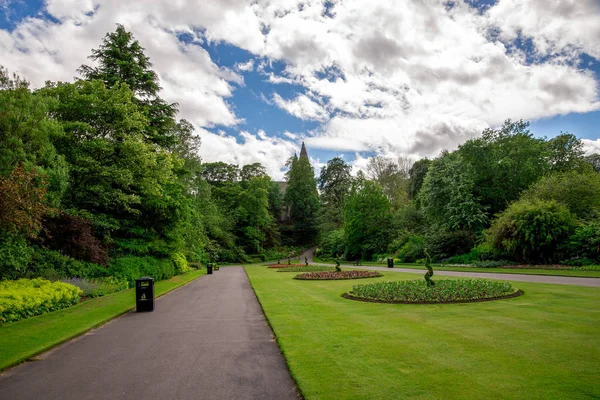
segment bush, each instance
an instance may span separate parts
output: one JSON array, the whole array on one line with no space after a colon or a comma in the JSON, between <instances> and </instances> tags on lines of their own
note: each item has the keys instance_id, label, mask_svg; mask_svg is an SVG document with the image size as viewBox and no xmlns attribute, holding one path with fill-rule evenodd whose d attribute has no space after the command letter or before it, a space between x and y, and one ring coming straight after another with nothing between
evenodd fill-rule
<instances>
[{"instance_id":1,"label":"bush","mask_svg":"<svg viewBox=\"0 0 600 400\"><path fill-rule=\"evenodd\" d=\"M397 257L400 262L408 263L417 261L416 260L424 257L425 242L423 236L414 235L409 236L407 241L398 252Z\"/></svg>"},{"instance_id":2,"label":"bush","mask_svg":"<svg viewBox=\"0 0 600 400\"><path fill-rule=\"evenodd\" d=\"M320 242L319 246L320 250L320 255L328 257L336 257L337 255L344 254L346 247L346 243L343 229L338 229L330 232L324 235Z\"/></svg>"},{"instance_id":3,"label":"bush","mask_svg":"<svg viewBox=\"0 0 600 400\"><path fill-rule=\"evenodd\" d=\"M174 265L174 271L176 275L182 274L191 270L192 268L189 267L186 257L181 253L176 253L172 255L172 261Z\"/></svg>"},{"instance_id":4,"label":"bush","mask_svg":"<svg viewBox=\"0 0 600 400\"><path fill-rule=\"evenodd\" d=\"M107 276L107 268L99 265L83 261L79 261L64 255L57 251L39 248L36 248L30 263L27 273L28 277L41 277L53 280L76 277L79 278L94 278Z\"/></svg>"},{"instance_id":5,"label":"bush","mask_svg":"<svg viewBox=\"0 0 600 400\"><path fill-rule=\"evenodd\" d=\"M446 259L455 255L467 253L475 245L475 237L471 232L463 230L451 231L440 229L432 230L425 236L425 246L428 250L434 260Z\"/></svg>"},{"instance_id":6,"label":"bush","mask_svg":"<svg viewBox=\"0 0 600 400\"><path fill-rule=\"evenodd\" d=\"M513 261L501 260L489 260L485 261L478 261L474 263L473 264L474 267L481 268L495 268L509 266L517 265L518 264Z\"/></svg>"},{"instance_id":7,"label":"bush","mask_svg":"<svg viewBox=\"0 0 600 400\"><path fill-rule=\"evenodd\" d=\"M123 290L128 288L128 283L126 280L113 277L108 277L106 278L87 279L81 278L73 278L61 279L61 282L67 283L79 287L82 291L84 297L93 298L103 296Z\"/></svg>"},{"instance_id":8,"label":"bush","mask_svg":"<svg viewBox=\"0 0 600 400\"><path fill-rule=\"evenodd\" d=\"M488 240L492 247L506 255L517 260L534 263L547 263L560 257L558 249L566 240L575 229L575 221L569 210L565 206L554 201L538 201L520 200L513 203L495 219L488 231Z\"/></svg>"},{"instance_id":9,"label":"bush","mask_svg":"<svg viewBox=\"0 0 600 400\"><path fill-rule=\"evenodd\" d=\"M14 281L4 281L0 282L0 325L68 307L78 303L82 292L79 288L73 285L61 282L52 282L39 278L35 279L21 279Z\"/></svg>"},{"instance_id":10,"label":"bush","mask_svg":"<svg viewBox=\"0 0 600 400\"><path fill-rule=\"evenodd\" d=\"M173 262L168 259L159 259L147 256L146 257L130 256L125 256L112 260L109 266L109 274L118 278L126 280L130 288L135 286L135 280L145 276L149 276L157 280L169 279L175 275L175 267Z\"/></svg>"},{"instance_id":11,"label":"bush","mask_svg":"<svg viewBox=\"0 0 600 400\"><path fill-rule=\"evenodd\" d=\"M585 224L578 227L573 235L570 237L566 246L569 256L575 259L588 259L600 262L600 222L592 222L594 223ZM583 266L587 264L579 264Z\"/></svg>"},{"instance_id":12,"label":"bush","mask_svg":"<svg viewBox=\"0 0 600 400\"><path fill-rule=\"evenodd\" d=\"M5 279L14 279L23 276L34 254L34 249L28 244L26 239L15 234L9 234L5 232L0 232L0 280Z\"/></svg>"},{"instance_id":13,"label":"bush","mask_svg":"<svg viewBox=\"0 0 600 400\"><path fill-rule=\"evenodd\" d=\"M485 261L493 258L493 251L487 243L483 243L476 246L469 251L469 253L453 256L444 261L445 263L458 264L473 264L479 262Z\"/></svg>"},{"instance_id":14,"label":"bush","mask_svg":"<svg viewBox=\"0 0 600 400\"><path fill-rule=\"evenodd\" d=\"M591 220L597 218L600 214L600 174L593 172L585 173L570 172L566 173L549 175L543 178L531 188L524 192L521 199L532 200L542 200L549 201L553 200L567 207L571 213L580 219L587 220Z\"/></svg>"}]
</instances>

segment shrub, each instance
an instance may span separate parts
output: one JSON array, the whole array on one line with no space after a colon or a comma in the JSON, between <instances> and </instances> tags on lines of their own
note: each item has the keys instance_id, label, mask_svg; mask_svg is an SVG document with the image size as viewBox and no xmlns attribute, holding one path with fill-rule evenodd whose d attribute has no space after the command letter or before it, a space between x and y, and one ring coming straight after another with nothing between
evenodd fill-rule
<instances>
[{"instance_id":1,"label":"shrub","mask_svg":"<svg viewBox=\"0 0 600 400\"><path fill-rule=\"evenodd\" d=\"M103 277L107 276L107 268L99 265L83 261L79 261L64 255L57 251L39 248L36 248L27 272L28 277L41 277L53 280L75 277L82 278L90 278Z\"/></svg>"},{"instance_id":2,"label":"shrub","mask_svg":"<svg viewBox=\"0 0 600 400\"><path fill-rule=\"evenodd\" d=\"M315 265L311 266L305 266L293 267L283 268L277 269L277 272L307 272L328 271L335 271L335 267L323 266L318 266Z\"/></svg>"},{"instance_id":3,"label":"shrub","mask_svg":"<svg viewBox=\"0 0 600 400\"><path fill-rule=\"evenodd\" d=\"M474 263L473 264L474 267L481 268L495 268L509 266L517 265L517 263L513 261L501 260L489 260L485 261L478 261Z\"/></svg>"},{"instance_id":4,"label":"shrub","mask_svg":"<svg viewBox=\"0 0 600 400\"><path fill-rule=\"evenodd\" d=\"M594 219L600 215L600 174L593 172L586 173L572 172L549 175L543 178L531 188L524 192L521 199L532 200L544 200L549 201L553 200L567 207L572 214L581 219L586 220Z\"/></svg>"},{"instance_id":5,"label":"shrub","mask_svg":"<svg viewBox=\"0 0 600 400\"><path fill-rule=\"evenodd\" d=\"M515 259L533 263L548 262L560 256L557 251L558 247L565 241L574 230L575 226L574 218L565 206L554 201L538 201L520 200L513 203L493 221L492 225L488 231L488 240L492 247Z\"/></svg>"},{"instance_id":6,"label":"shrub","mask_svg":"<svg viewBox=\"0 0 600 400\"><path fill-rule=\"evenodd\" d=\"M419 259L424 257L424 252L425 244L423 236L412 235L409 236L407 241L398 252L397 257L400 262L413 262Z\"/></svg>"},{"instance_id":7,"label":"shrub","mask_svg":"<svg viewBox=\"0 0 600 400\"><path fill-rule=\"evenodd\" d=\"M14 279L22 276L25 272L34 254L34 249L29 245L24 237L14 234L0 232L0 280L5 279Z\"/></svg>"},{"instance_id":8,"label":"shrub","mask_svg":"<svg viewBox=\"0 0 600 400\"><path fill-rule=\"evenodd\" d=\"M443 262L454 264L473 264L479 262L488 260L493 258L493 251L488 243L483 243L478 245L471 249L468 253L460 255L452 256Z\"/></svg>"},{"instance_id":9,"label":"shrub","mask_svg":"<svg viewBox=\"0 0 600 400\"><path fill-rule=\"evenodd\" d=\"M573 235L569 239L566 247L569 255L573 258L578 259L588 259L600 262L600 222L592 222L594 223L585 224L578 227ZM587 264L579 264L583 266Z\"/></svg>"},{"instance_id":10,"label":"shrub","mask_svg":"<svg viewBox=\"0 0 600 400\"><path fill-rule=\"evenodd\" d=\"M336 255L343 254L346 247L346 243L343 229L338 229L330 232L323 236L319 245L320 250L320 254L330 257L335 257Z\"/></svg>"},{"instance_id":11,"label":"shrub","mask_svg":"<svg viewBox=\"0 0 600 400\"><path fill-rule=\"evenodd\" d=\"M109 274L118 278L125 279L128 283L129 287L135 286L135 280L144 276L149 276L157 280L169 279L175 275L175 270L174 263L168 259L159 259L147 256L146 257L130 256L125 256L112 260L109 266Z\"/></svg>"},{"instance_id":12,"label":"shrub","mask_svg":"<svg viewBox=\"0 0 600 400\"><path fill-rule=\"evenodd\" d=\"M191 269L188 264L186 257L181 253L176 253L172 255L172 260L174 267L174 271L176 275L185 273L186 272L191 270Z\"/></svg>"},{"instance_id":13,"label":"shrub","mask_svg":"<svg viewBox=\"0 0 600 400\"><path fill-rule=\"evenodd\" d=\"M425 237L425 245L430 252L431 255L434 260L439 260L448 258L460 254L467 253L475 245L475 237L471 232L463 230L451 231L440 229L436 229L430 231Z\"/></svg>"},{"instance_id":14,"label":"shrub","mask_svg":"<svg viewBox=\"0 0 600 400\"><path fill-rule=\"evenodd\" d=\"M0 325L68 307L78 303L82 292L79 288L73 285L61 282L52 282L39 278L35 279L21 279L14 281L4 281L0 282Z\"/></svg>"},{"instance_id":15,"label":"shrub","mask_svg":"<svg viewBox=\"0 0 600 400\"><path fill-rule=\"evenodd\" d=\"M126 280L113 277L109 277L105 278L88 279L80 278L71 278L61 279L61 282L71 284L80 288L84 297L93 298L103 296L123 290L128 288L128 283Z\"/></svg>"}]
</instances>

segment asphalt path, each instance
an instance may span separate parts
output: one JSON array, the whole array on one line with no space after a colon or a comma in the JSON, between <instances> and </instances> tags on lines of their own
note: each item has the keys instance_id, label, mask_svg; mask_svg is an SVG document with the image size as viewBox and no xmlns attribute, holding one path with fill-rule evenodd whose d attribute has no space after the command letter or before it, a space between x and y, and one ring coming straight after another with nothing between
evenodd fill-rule
<instances>
[{"instance_id":1,"label":"asphalt path","mask_svg":"<svg viewBox=\"0 0 600 400\"><path fill-rule=\"evenodd\" d=\"M4 372L0 377L0 399L45 399L49 400L82 399L275 399L297 399L295 386L243 268L239 267L223 267L212 275L206 275L171 293L156 300L154 312L139 313L131 312L41 356L39 361L28 362Z\"/></svg>"},{"instance_id":2,"label":"asphalt path","mask_svg":"<svg viewBox=\"0 0 600 400\"><path fill-rule=\"evenodd\" d=\"M508 281L515 281L537 283L542 283L568 285L592 287L600 287L600 278L571 277L542 275L512 274L475 272L444 271L434 267L434 276L452 276L461 277L484 278ZM364 266L342 265L341 267L374 270L379 270L389 272L408 273L412 273L424 275L426 270L403 268L392 268L372 266ZM314 248L306 251L301 257L303 260L305 255L311 264L312 263ZM313 263L316 265L334 265L332 264L327 264Z\"/></svg>"}]
</instances>

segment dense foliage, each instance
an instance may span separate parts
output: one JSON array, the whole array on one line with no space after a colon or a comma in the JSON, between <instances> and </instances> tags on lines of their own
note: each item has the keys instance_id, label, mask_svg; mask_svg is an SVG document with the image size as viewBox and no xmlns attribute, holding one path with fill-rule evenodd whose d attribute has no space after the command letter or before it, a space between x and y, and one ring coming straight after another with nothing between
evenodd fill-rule
<instances>
[{"instance_id":1,"label":"dense foliage","mask_svg":"<svg viewBox=\"0 0 600 400\"><path fill-rule=\"evenodd\" d=\"M76 286L67 283L59 282L52 282L39 278L35 279L21 279L13 281L0 281L0 325L68 307L79 302L82 291Z\"/></svg>"}]
</instances>

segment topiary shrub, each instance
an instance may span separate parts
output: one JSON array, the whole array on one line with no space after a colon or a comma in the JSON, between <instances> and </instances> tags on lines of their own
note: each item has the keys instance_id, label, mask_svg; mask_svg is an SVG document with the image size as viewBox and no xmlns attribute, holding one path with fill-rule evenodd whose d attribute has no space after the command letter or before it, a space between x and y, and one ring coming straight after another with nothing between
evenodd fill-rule
<instances>
[{"instance_id":1,"label":"topiary shrub","mask_svg":"<svg viewBox=\"0 0 600 400\"><path fill-rule=\"evenodd\" d=\"M426 281L428 286L435 286L435 283L431 278L434 274L433 270L430 264L431 264L431 258L429 254L425 248L424 253L426 258L425 259L425 267L426 267L428 271L426 272L424 276L425 280Z\"/></svg>"},{"instance_id":2,"label":"topiary shrub","mask_svg":"<svg viewBox=\"0 0 600 400\"><path fill-rule=\"evenodd\" d=\"M488 231L488 240L492 247L514 259L532 263L547 263L560 257L557 251L559 247L575 230L575 221L569 210L565 206L554 201L520 200L512 204L494 220Z\"/></svg>"}]
</instances>

